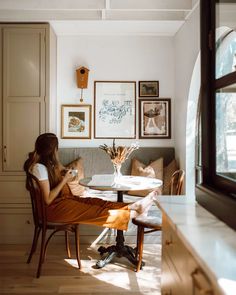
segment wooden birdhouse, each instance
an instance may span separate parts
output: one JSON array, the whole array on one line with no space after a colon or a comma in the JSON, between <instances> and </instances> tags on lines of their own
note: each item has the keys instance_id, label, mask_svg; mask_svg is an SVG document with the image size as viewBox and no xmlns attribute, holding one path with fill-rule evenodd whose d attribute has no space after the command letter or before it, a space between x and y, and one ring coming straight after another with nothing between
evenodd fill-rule
<instances>
[{"instance_id":1,"label":"wooden birdhouse","mask_svg":"<svg viewBox=\"0 0 236 295\"><path fill-rule=\"evenodd\" d=\"M89 69L86 69L88 68L81 66L83 67L81 67L76 70L77 78L77 87L83 89L87 88L88 84L88 79Z\"/></svg>"}]
</instances>

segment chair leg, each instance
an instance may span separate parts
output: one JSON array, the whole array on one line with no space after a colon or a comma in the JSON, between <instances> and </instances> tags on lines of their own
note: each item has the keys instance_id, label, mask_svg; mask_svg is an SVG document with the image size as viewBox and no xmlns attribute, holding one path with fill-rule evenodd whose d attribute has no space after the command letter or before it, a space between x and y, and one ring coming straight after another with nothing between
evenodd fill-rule
<instances>
[{"instance_id":1,"label":"chair leg","mask_svg":"<svg viewBox=\"0 0 236 295\"><path fill-rule=\"evenodd\" d=\"M37 272L36 277L39 278L41 273L42 264L44 260L45 256L45 246L46 234L46 230L44 229L42 229L42 233L41 246L39 259Z\"/></svg>"},{"instance_id":2,"label":"chair leg","mask_svg":"<svg viewBox=\"0 0 236 295\"><path fill-rule=\"evenodd\" d=\"M102 232L97 238L90 246L91 247L95 247L97 244L98 243L109 233L110 236L111 234L111 229L109 228L104 228Z\"/></svg>"},{"instance_id":3,"label":"chair leg","mask_svg":"<svg viewBox=\"0 0 236 295\"><path fill-rule=\"evenodd\" d=\"M80 257L80 248L79 233L79 225L75 225L75 238L76 252L76 256L78 264L79 269L83 268L82 267Z\"/></svg>"},{"instance_id":4,"label":"chair leg","mask_svg":"<svg viewBox=\"0 0 236 295\"><path fill-rule=\"evenodd\" d=\"M65 231L65 241L67 254L68 258L71 258L71 254L69 242L69 235L68 231Z\"/></svg>"},{"instance_id":5,"label":"chair leg","mask_svg":"<svg viewBox=\"0 0 236 295\"><path fill-rule=\"evenodd\" d=\"M42 228L36 227L35 227L34 231L34 235L32 244L29 256L27 262L28 263L30 263L33 255L35 253L37 246L38 239L41 229Z\"/></svg>"},{"instance_id":6,"label":"chair leg","mask_svg":"<svg viewBox=\"0 0 236 295\"><path fill-rule=\"evenodd\" d=\"M136 257L137 261L137 265L136 272L138 272L141 268L143 252L143 248L144 234L144 227L142 226L138 226L137 242Z\"/></svg>"}]
</instances>

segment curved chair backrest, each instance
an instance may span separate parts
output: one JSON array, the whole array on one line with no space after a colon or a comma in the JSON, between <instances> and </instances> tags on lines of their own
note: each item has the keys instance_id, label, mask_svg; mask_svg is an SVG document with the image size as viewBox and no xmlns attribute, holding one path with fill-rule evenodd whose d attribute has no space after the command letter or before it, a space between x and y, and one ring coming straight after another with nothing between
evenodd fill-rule
<instances>
[{"instance_id":1,"label":"curved chair backrest","mask_svg":"<svg viewBox=\"0 0 236 295\"><path fill-rule=\"evenodd\" d=\"M38 268L36 276L38 278L40 277L42 265L45 259L46 251L48 244L50 240L54 234L60 231L64 231L66 244L67 254L69 258L71 257L68 236L68 232L74 232L75 236L76 255L79 268L81 268L81 263L79 253L79 239L78 224L62 223L52 222L48 222L47 217L47 206L44 200L43 194L41 189L39 180L35 176L30 173L27 173L26 186L30 193L31 199L32 209L35 226L33 241L27 263L31 262L32 255L35 253L37 246L40 231L42 235L41 240L40 256L39 257ZM51 234L46 238L47 230L52 230Z\"/></svg>"},{"instance_id":2,"label":"curved chair backrest","mask_svg":"<svg viewBox=\"0 0 236 295\"><path fill-rule=\"evenodd\" d=\"M27 180L26 178L27 186L28 191L29 189L31 199L32 209L34 222L36 226L42 225L41 226L45 225L47 220L46 211L46 206L41 189L40 187L38 178L31 174L32 173L27 173Z\"/></svg>"},{"instance_id":3,"label":"curved chair backrest","mask_svg":"<svg viewBox=\"0 0 236 295\"><path fill-rule=\"evenodd\" d=\"M170 195L181 195L182 190L183 186L184 178L185 174L184 170L180 169L174 172L171 178L170 187Z\"/></svg>"}]
</instances>

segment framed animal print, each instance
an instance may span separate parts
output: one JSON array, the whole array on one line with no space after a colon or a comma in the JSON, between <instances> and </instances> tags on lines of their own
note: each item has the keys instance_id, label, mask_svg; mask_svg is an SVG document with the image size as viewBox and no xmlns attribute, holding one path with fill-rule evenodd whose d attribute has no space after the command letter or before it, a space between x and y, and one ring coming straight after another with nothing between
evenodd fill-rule
<instances>
[{"instance_id":1,"label":"framed animal print","mask_svg":"<svg viewBox=\"0 0 236 295\"><path fill-rule=\"evenodd\" d=\"M136 138L136 81L95 81L94 84L94 138Z\"/></svg>"},{"instance_id":2,"label":"framed animal print","mask_svg":"<svg viewBox=\"0 0 236 295\"><path fill-rule=\"evenodd\" d=\"M139 81L139 97L159 97L159 81Z\"/></svg>"}]
</instances>

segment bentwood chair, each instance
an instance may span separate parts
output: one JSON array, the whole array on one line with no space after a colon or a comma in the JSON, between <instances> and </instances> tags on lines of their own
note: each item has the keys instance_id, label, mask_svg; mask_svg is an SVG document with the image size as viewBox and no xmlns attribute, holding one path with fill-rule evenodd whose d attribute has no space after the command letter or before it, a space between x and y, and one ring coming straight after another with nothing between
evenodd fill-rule
<instances>
[{"instance_id":1,"label":"bentwood chair","mask_svg":"<svg viewBox=\"0 0 236 295\"><path fill-rule=\"evenodd\" d=\"M136 271L138 272L142 267L143 246L144 242L144 234L150 233L156 231L161 231L162 229L162 222L161 218L156 217L152 216L147 216L143 217L139 217L132 219L133 224L137 225L138 229L137 230L137 239L136 252L137 266ZM182 191L183 184L185 172L182 170L177 170L173 173L169 186L169 194L172 195L180 195Z\"/></svg>"},{"instance_id":2,"label":"bentwood chair","mask_svg":"<svg viewBox=\"0 0 236 295\"><path fill-rule=\"evenodd\" d=\"M60 231L65 231L65 237L66 247L68 258L70 258L71 254L69 244L69 232L73 232L75 235L75 240L76 256L78 264L79 269L81 269L81 264L79 252L79 224L75 224L52 222L47 220L46 208L46 204L44 200L42 192L40 188L39 181L33 174L27 173L26 186L30 193L32 208L33 217L34 223L34 235L30 253L28 258L27 263L30 263L32 257L36 250L39 236L42 231L41 239L40 256L39 255L38 267L36 275L37 279L40 277L42 265L45 259L47 249L49 242L54 234ZM50 230L51 232L50 234L47 239L47 231Z\"/></svg>"}]
</instances>

